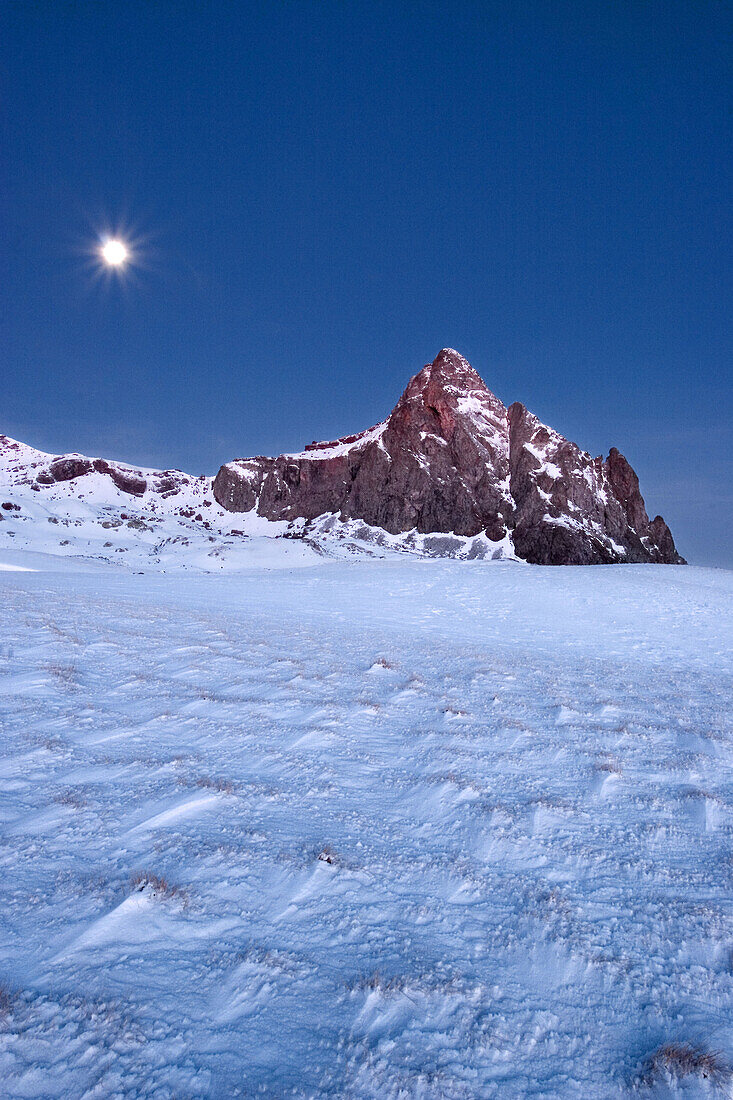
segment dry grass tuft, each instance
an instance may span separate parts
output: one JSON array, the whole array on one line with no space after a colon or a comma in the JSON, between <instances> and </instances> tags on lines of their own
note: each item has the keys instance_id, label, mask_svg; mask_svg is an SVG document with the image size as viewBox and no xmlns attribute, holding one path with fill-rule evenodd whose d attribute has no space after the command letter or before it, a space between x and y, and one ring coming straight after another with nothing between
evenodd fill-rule
<instances>
[{"instance_id":1,"label":"dry grass tuft","mask_svg":"<svg viewBox=\"0 0 733 1100\"><path fill-rule=\"evenodd\" d=\"M209 778L211 777L202 777L196 780L196 787L215 790L219 792L230 795L234 793L235 789L233 782L219 777Z\"/></svg>"},{"instance_id":2,"label":"dry grass tuft","mask_svg":"<svg viewBox=\"0 0 733 1100\"><path fill-rule=\"evenodd\" d=\"M730 1065L719 1052L706 1050L705 1048L682 1043L669 1043L661 1046L646 1059L641 1076L641 1084L650 1086L662 1080L673 1080L694 1076L707 1080L716 1085L724 1085L730 1082L733 1076Z\"/></svg>"},{"instance_id":3,"label":"dry grass tuft","mask_svg":"<svg viewBox=\"0 0 733 1100\"><path fill-rule=\"evenodd\" d=\"M50 675L54 676L61 683L69 687L76 686L76 682L77 670L75 665L69 663L51 662L45 666Z\"/></svg>"},{"instance_id":4,"label":"dry grass tuft","mask_svg":"<svg viewBox=\"0 0 733 1100\"><path fill-rule=\"evenodd\" d=\"M11 1012L13 1006L14 998L13 994L9 991L7 987L0 985L0 1020Z\"/></svg>"},{"instance_id":5,"label":"dry grass tuft","mask_svg":"<svg viewBox=\"0 0 733 1100\"><path fill-rule=\"evenodd\" d=\"M87 800L82 790L73 788L68 788L57 794L54 798L55 803L79 809L83 808L87 806Z\"/></svg>"},{"instance_id":6,"label":"dry grass tuft","mask_svg":"<svg viewBox=\"0 0 733 1100\"><path fill-rule=\"evenodd\" d=\"M164 878L148 872L138 872L131 877L131 886L135 892L145 892L150 894L153 898L180 901L185 907L188 903L188 894L183 888L170 883Z\"/></svg>"},{"instance_id":7,"label":"dry grass tuft","mask_svg":"<svg viewBox=\"0 0 733 1100\"><path fill-rule=\"evenodd\" d=\"M330 865L339 866L343 861L331 846L327 845L318 853L317 859Z\"/></svg>"},{"instance_id":8,"label":"dry grass tuft","mask_svg":"<svg viewBox=\"0 0 733 1100\"><path fill-rule=\"evenodd\" d=\"M406 978L397 976L387 978L378 971L364 976L348 987L353 991L362 991L370 993L377 992L382 997L403 996L412 1003L416 1005L417 1003L407 990L412 987Z\"/></svg>"},{"instance_id":9,"label":"dry grass tuft","mask_svg":"<svg viewBox=\"0 0 733 1100\"><path fill-rule=\"evenodd\" d=\"M605 759L595 763L594 767L597 772L619 775L623 773L620 765L615 759Z\"/></svg>"}]
</instances>

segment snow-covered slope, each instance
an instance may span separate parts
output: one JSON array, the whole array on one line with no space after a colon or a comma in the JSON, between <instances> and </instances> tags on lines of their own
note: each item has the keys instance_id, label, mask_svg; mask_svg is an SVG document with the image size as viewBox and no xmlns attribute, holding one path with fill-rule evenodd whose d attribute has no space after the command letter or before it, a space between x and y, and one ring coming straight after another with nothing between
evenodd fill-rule
<instances>
[{"instance_id":1,"label":"snow-covered slope","mask_svg":"<svg viewBox=\"0 0 733 1100\"><path fill-rule=\"evenodd\" d=\"M276 572L253 568L234 576L135 574L90 561L45 559L56 571L0 572L0 1087L3 1097L328 1097L353 1100L563 1100L730 1096L733 1044L732 891L733 747L731 680L733 573L657 566L540 569L402 558L395 560L343 560ZM41 558L0 548L0 564L34 568Z\"/></svg>"},{"instance_id":2,"label":"snow-covered slope","mask_svg":"<svg viewBox=\"0 0 733 1100\"><path fill-rule=\"evenodd\" d=\"M134 570L190 570L220 572L265 565L275 568L313 563L321 557L390 556L406 552L426 556L469 558L514 557L510 540L493 543L485 537L434 536L408 532L395 536L356 520L344 522L327 513L316 520L271 521L253 512L238 515L221 507L214 498L211 477L193 477L180 471L149 470L80 455L51 456L0 434L0 549L73 557Z\"/></svg>"}]
</instances>

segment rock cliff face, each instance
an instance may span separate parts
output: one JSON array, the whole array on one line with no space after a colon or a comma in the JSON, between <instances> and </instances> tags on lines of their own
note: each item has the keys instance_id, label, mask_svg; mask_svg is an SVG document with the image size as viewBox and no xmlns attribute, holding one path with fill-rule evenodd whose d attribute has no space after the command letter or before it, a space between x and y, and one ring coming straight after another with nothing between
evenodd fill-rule
<instances>
[{"instance_id":1,"label":"rock cliff face","mask_svg":"<svg viewBox=\"0 0 733 1100\"><path fill-rule=\"evenodd\" d=\"M461 355L445 348L411 380L389 418L369 430L331 442L311 443L301 453L237 460L222 466L214 482L214 496L221 506L236 513L252 511L270 520L312 519L330 512L344 520L358 519L392 534L411 531L472 536L482 532L495 543L510 538L519 557L536 564L587 564L621 562L683 563L662 517L649 521L636 475L624 457L613 448L606 460L594 458L543 424L517 402L507 410Z\"/></svg>"}]
</instances>

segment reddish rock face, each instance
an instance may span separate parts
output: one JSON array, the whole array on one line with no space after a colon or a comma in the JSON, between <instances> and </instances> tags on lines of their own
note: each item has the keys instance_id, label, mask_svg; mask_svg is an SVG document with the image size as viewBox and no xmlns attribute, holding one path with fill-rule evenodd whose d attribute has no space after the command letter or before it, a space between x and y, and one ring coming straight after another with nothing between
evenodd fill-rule
<instances>
[{"instance_id":1,"label":"reddish rock face","mask_svg":"<svg viewBox=\"0 0 733 1100\"><path fill-rule=\"evenodd\" d=\"M606 468L612 489L616 498L620 503L629 524L637 531L643 531L648 527L649 521L643 499L639 489L639 483L637 475L623 455L615 447L612 448L606 461Z\"/></svg>"},{"instance_id":2,"label":"reddish rock face","mask_svg":"<svg viewBox=\"0 0 733 1100\"><path fill-rule=\"evenodd\" d=\"M147 481L140 473L117 466L102 459L94 460L94 469L98 472L107 474L120 490L136 496L143 496L147 487Z\"/></svg>"},{"instance_id":3,"label":"reddish rock face","mask_svg":"<svg viewBox=\"0 0 733 1100\"><path fill-rule=\"evenodd\" d=\"M528 561L544 564L585 564L652 561L681 562L670 536L664 550L659 546L655 531L651 529L636 475L624 457L614 448L605 462L599 457L594 458L540 422L517 402L509 408L511 471L511 492L517 508L513 538L516 554Z\"/></svg>"},{"instance_id":4,"label":"reddish rock face","mask_svg":"<svg viewBox=\"0 0 733 1100\"><path fill-rule=\"evenodd\" d=\"M678 554L670 529L661 516L657 515L650 523L650 530L649 549L652 560L661 563L686 564L685 560Z\"/></svg>"},{"instance_id":5,"label":"reddish rock face","mask_svg":"<svg viewBox=\"0 0 733 1100\"><path fill-rule=\"evenodd\" d=\"M59 457L50 465L48 473L54 482L60 482L74 479L90 472L94 468L91 460L82 456L72 455Z\"/></svg>"},{"instance_id":6,"label":"reddish rock face","mask_svg":"<svg viewBox=\"0 0 733 1100\"><path fill-rule=\"evenodd\" d=\"M506 410L464 359L455 352L443 350L434 361L413 378L387 420L363 433L327 443L311 444L300 454L237 461L222 467L214 483L214 495L221 505L235 511L248 511L256 507L259 514L271 519L315 518L325 513L338 513L344 518L357 518L395 534L412 529L470 535L486 530L495 541L503 538L513 510L509 489L509 463Z\"/></svg>"},{"instance_id":7,"label":"reddish rock face","mask_svg":"<svg viewBox=\"0 0 733 1100\"><path fill-rule=\"evenodd\" d=\"M326 443L311 443L299 454L238 460L222 466L214 482L214 496L223 507L236 512L255 511L269 520L313 519L325 513L336 513L343 519L359 519L394 534L411 530L473 536L483 531L494 542L510 536L519 557L537 564L579 564L652 561L681 562L668 529L659 516L650 525L633 469L614 448L606 462L591 456L537 420L519 403L506 410L464 358L451 349L444 349L412 379L389 418L370 430Z\"/></svg>"}]
</instances>

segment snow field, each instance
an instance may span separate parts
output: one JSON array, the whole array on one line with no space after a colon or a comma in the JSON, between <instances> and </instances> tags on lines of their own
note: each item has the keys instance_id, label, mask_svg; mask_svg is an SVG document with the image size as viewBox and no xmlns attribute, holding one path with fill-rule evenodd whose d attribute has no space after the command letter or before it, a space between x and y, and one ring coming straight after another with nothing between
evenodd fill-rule
<instances>
[{"instance_id":1,"label":"snow field","mask_svg":"<svg viewBox=\"0 0 733 1100\"><path fill-rule=\"evenodd\" d=\"M729 1081L645 1072L648 1056L668 1042L733 1053L731 655L733 575L721 571L654 567L536 569L519 565L414 561L331 562L310 568L245 571L233 577L46 570L29 554L25 571L0 571L0 1078L7 1096L587 1097L725 1095Z\"/></svg>"}]
</instances>

